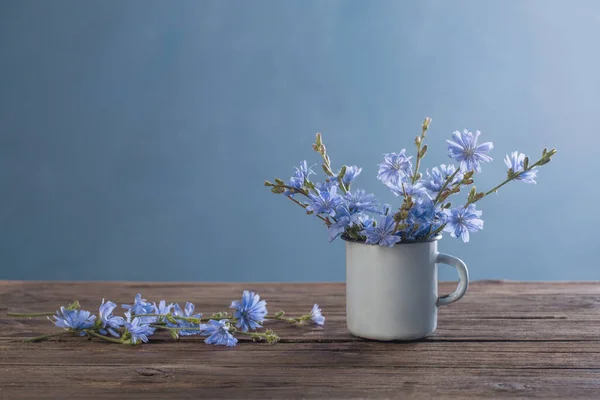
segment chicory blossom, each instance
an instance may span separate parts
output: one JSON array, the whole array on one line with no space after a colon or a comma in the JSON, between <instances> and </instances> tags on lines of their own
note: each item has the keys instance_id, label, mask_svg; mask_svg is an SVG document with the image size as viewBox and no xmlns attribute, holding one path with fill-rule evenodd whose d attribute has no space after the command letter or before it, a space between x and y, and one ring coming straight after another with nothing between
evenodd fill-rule
<instances>
[{"instance_id":1,"label":"chicory blossom","mask_svg":"<svg viewBox=\"0 0 600 400\"><path fill-rule=\"evenodd\" d=\"M202 332L200 333L204 336L209 336L205 339L205 343L210 344L227 346L228 347L232 347L236 345L238 341L229 331L229 319L223 319L218 321L210 319L207 324L202 324L201 327Z\"/></svg>"},{"instance_id":2,"label":"chicory blossom","mask_svg":"<svg viewBox=\"0 0 600 400\"><path fill-rule=\"evenodd\" d=\"M55 320L54 322L55 326L73 331L79 331L80 336L84 336L87 334L82 330L92 328L95 322L96 316L91 314L89 311L81 310L69 310L64 307L61 307L54 316Z\"/></svg>"},{"instance_id":3,"label":"chicory blossom","mask_svg":"<svg viewBox=\"0 0 600 400\"><path fill-rule=\"evenodd\" d=\"M413 157L408 157L405 155L406 149L402 149L400 153L392 153L384 154L384 161L379 167L377 178L385 184L389 186L397 186L400 182L402 178L410 174L412 168L412 164L410 160Z\"/></svg>"},{"instance_id":4,"label":"chicory blossom","mask_svg":"<svg viewBox=\"0 0 600 400\"><path fill-rule=\"evenodd\" d=\"M286 184L290 186L300 190L304 188L305 181L309 180L310 175L314 174L312 167L308 167L306 160L302 161L299 167L295 167L294 175L290 179ZM293 196L295 193L287 189L283 194L290 196Z\"/></svg>"},{"instance_id":5,"label":"chicory blossom","mask_svg":"<svg viewBox=\"0 0 600 400\"><path fill-rule=\"evenodd\" d=\"M172 303L168 304L167 305L165 300L161 300L158 305L155 303L153 303L153 313L156 314L166 315L171 313L171 308L172 310L173 305ZM162 316L161 317L157 317L159 321L164 322L166 317Z\"/></svg>"},{"instance_id":6,"label":"chicory blossom","mask_svg":"<svg viewBox=\"0 0 600 400\"><path fill-rule=\"evenodd\" d=\"M147 323L143 321L141 317L132 317L131 313L132 312L128 311L124 313L126 318L124 326L126 330L126 334L130 335L129 342L132 344L137 344L141 342L146 343L149 341L148 337L154 334L154 328Z\"/></svg>"},{"instance_id":7,"label":"chicory blossom","mask_svg":"<svg viewBox=\"0 0 600 400\"><path fill-rule=\"evenodd\" d=\"M358 190L349 191L345 194L344 199L347 205L350 212L378 212L379 203L376 199L374 194L367 194L363 189L356 189Z\"/></svg>"},{"instance_id":8,"label":"chicory blossom","mask_svg":"<svg viewBox=\"0 0 600 400\"><path fill-rule=\"evenodd\" d=\"M357 166L347 166L346 169L345 173L342 179L343 184L347 187L351 184L362 171L362 169Z\"/></svg>"},{"instance_id":9,"label":"chicory blossom","mask_svg":"<svg viewBox=\"0 0 600 400\"><path fill-rule=\"evenodd\" d=\"M134 315L153 314L155 310L153 304L147 301L141 297L141 293L138 293L135 297L133 305L122 304L122 309L128 310ZM143 317L143 320L148 323L156 322L156 317Z\"/></svg>"},{"instance_id":10,"label":"chicory blossom","mask_svg":"<svg viewBox=\"0 0 600 400\"><path fill-rule=\"evenodd\" d=\"M394 186L388 185L391 191L397 196L402 196L406 195L415 197L416 196L420 196L427 195L427 191L422 182L418 181L413 184L410 180L401 180L399 184Z\"/></svg>"},{"instance_id":11,"label":"chicory blossom","mask_svg":"<svg viewBox=\"0 0 600 400\"><path fill-rule=\"evenodd\" d=\"M185 336L196 335L200 333L199 326L200 328L200 323L193 323L195 322L174 318L177 320L177 324L167 323L167 326L171 328L193 328L188 330L180 329L176 332L180 335ZM187 302L183 311L179 305L180 304L174 304L172 314L175 317L179 317L192 318L200 320L202 313L194 314L195 307L193 303Z\"/></svg>"},{"instance_id":12,"label":"chicory blossom","mask_svg":"<svg viewBox=\"0 0 600 400\"><path fill-rule=\"evenodd\" d=\"M466 208L464 207L455 208L451 210L445 210L447 217L445 231L450 232L451 236L455 238L461 238L465 243L469 241L469 232L475 232L482 229L484 221L480 219L482 211L476 209L475 204L469 204Z\"/></svg>"},{"instance_id":13,"label":"chicory blossom","mask_svg":"<svg viewBox=\"0 0 600 400\"><path fill-rule=\"evenodd\" d=\"M516 151L506 156L504 161L508 168L514 173L518 173L520 174L514 178L516 179L525 182L525 183L536 184L535 178L537 177L537 172L536 168L523 172L525 168L524 169L525 154Z\"/></svg>"},{"instance_id":14,"label":"chicory blossom","mask_svg":"<svg viewBox=\"0 0 600 400\"><path fill-rule=\"evenodd\" d=\"M325 191L320 191L319 189L315 189L317 193L309 193L309 204L306 208L307 211L310 211L317 215L322 214L328 215L332 217L336 215L336 208L342 204L342 197L337 194L337 186L332 186L329 190Z\"/></svg>"},{"instance_id":15,"label":"chicory blossom","mask_svg":"<svg viewBox=\"0 0 600 400\"><path fill-rule=\"evenodd\" d=\"M322 311L318 304L314 304L310 314L311 315L311 319L315 324L319 326L323 326L325 322L325 318L322 314Z\"/></svg>"},{"instance_id":16,"label":"chicory blossom","mask_svg":"<svg viewBox=\"0 0 600 400\"><path fill-rule=\"evenodd\" d=\"M113 311L118 306L113 302L109 301L105 303L104 298L99 308L99 318L102 323L101 327L99 330L100 333L105 335L108 333L115 337L120 337L119 333L115 330L120 328L126 323L123 317L113 315Z\"/></svg>"},{"instance_id":17,"label":"chicory blossom","mask_svg":"<svg viewBox=\"0 0 600 400\"><path fill-rule=\"evenodd\" d=\"M423 180L423 186L432 193L435 194L440 191L447 179L451 176L456 172L456 167L453 165L447 165L443 164L438 167L433 167L430 172L428 169L426 172L427 178ZM449 186L457 183L461 181L463 177L461 173L457 173L456 175L449 184Z\"/></svg>"},{"instance_id":18,"label":"chicory blossom","mask_svg":"<svg viewBox=\"0 0 600 400\"><path fill-rule=\"evenodd\" d=\"M363 230L359 233L366 237L366 244L378 244L381 246L385 246L392 247L401 240L400 236L395 234L395 222L393 216L389 215L382 215L378 223L374 226L365 226Z\"/></svg>"},{"instance_id":19,"label":"chicory blossom","mask_svg":"<svg viewBox=\"0 0 600 400\"><path fill-rule=\"evenodd\" d=\"M448 155L460 163L461 172L467 172L473 170L477 172L481 172L481 163L486 162L491 162L492 158L488 154L493 148L493 144L490 142L483 143L478 145L477 141L481 131L478 131L474 134L465 129L463 133L456 131L452 134L453 140L447 140L448 146Z\"/></svg>"},{"instance_id":20,"label":"chicory blossom","mask_svg":"<svg viewBox=\"0 0 600 400\"><path fill-rule=\"evenodd\" d=\"M325 191L329 191L332 187L336 187L338 186L338 182L337 180L329 179L324 180L326 181L314 183L315 189L317 189L322 192Z\"/></svg>"},{"instance_id":21,"label":"chicory blossom","mask_svg":"<svg viewBox=\"0 0 600 400\"><path fill-rule=\"evenodd\" d=\"M262 327L261 322L262 324L267 314L266 301L260 300L260 296L254 292L245 290L243 292L241 300L232 301L230 308L235 309L234 316L237 320L236 327L247 333L248 329L255 330Z\"/></svg>"}]
</instances>

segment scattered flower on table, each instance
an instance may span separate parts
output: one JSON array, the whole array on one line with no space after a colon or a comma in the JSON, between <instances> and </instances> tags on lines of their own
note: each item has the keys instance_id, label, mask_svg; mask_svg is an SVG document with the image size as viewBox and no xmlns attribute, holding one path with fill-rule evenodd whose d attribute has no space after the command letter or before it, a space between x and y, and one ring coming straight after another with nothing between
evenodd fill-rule
<instances>
[{"instance_id":1,"label":"scattered flower on table","mask_svg":"<svg viewBox=\"0 0 600 400\"><path fill-rule=\"evenodd\" d=\"M498 185L481 193L474 185L483 164L494 161L490 154L494 147L492 142L480 142L481 131L453 131L447 142L448 157L458 164L445 163L426 170L424 174L419 169L428 149L425 139L432 120L427 117L421 127L421 133L415 138L416 156L409 156L406 149L383 154L383 161L379 163L376 178L398 198L398 204L393 208L385 204L382 210L375 195L353 185L364 175L362 167L344 165L335 173L321 134L317 133L313 149L324 160L321 166L325 176L321 180L304 160L287 184L279 178L264 183L274 193L289 197L309 214L318 217L327 229L329 241L341 238L375 245L392 247L398 243L427 240L438 237L442 232L448 232L452 236L468 243L471 234L483 229L482 210L476 209L475 204L513 180L535 184L540 167L550 162L557 150L544 149L539 159L532 163L525 154L515 151L506 156L504 162L508 168L507 175ZM467 194L462 198L458 197L463 193Z\"/></svg>"},{"instance_id":2,"label":"scattered flower on table","mask_svg":"<svg viewBox=\"0 0 600 400\"><path fill-rule=\"evenodd\" d=\"M115 337L120 337L119 333L116 330L123 326L125 323L125 319L122 317L113 315L113 311L117 306L116 304L110 301L106 302L103 298L102 303L99 309L99 317L102 324L101 328L99 330L100 333L105 335L108 333Z\"/></svg>"},{"instance_id":3,"label":"scattered flower on table","mask_svg":"<svg viewBox=\"0 0 600 400\"><path fill-rule=\"evenodd\" d=\"M311 319L316 325L323 326L325 322L325 318L322 314L321 308L317 305L319 304L314 304L310 314L311 315Z\"/></svg>"},{"instance_id":4,"label":"scattered flower on table","mask_svg":"<svg viewBox=\"0 0 600 400\"><path fill-rule=\"evenodd\" d=\"M130 310L124 313L126 318L125 326L125 330L124 337L128 338L130 344L138 344L141 342L146 343L149 341L149 337L153 335L155 330L149 323L143 322L142 318L138 317L132 317Z\"/></svg>"},{"instance_id":5,"label":"scattered flower on table","mask_svg":"<svg viewBox=\"0 0 600 400\"><path fill-rule=\"evenodd\" d=\"M186 336L196 335L200 333L200 321L203 314L194 314L195 306L193 303L187 302L183 311L178 303L173 305L173 315L176 319L176 323L170 322L166 325L171 328L180 328L176 331L172 331L176 334L175 336L179 335ZM197 323L193 321L195 319L199 321Z\"/></svg>"},{"instance_id":6,"label":"scattered flower on table","mask_svg":"<svg viewBox=\"0 0 600 400\"><path fill-rule=\"evenodd\" d=\"M229 320L223 319L218 321L210 319L207 324L201 325L201 334L204 336L209 336L205 339L205 343L210 344L232 347L236 345L238 341L229 331L230 326L229 324Z\"/></svg>"},{"instance_id":7,"label":"scattered flower on table","mask_svg":"<svg viewBox=\"0 0 600 400\"><path fill-rule=\"evenodd\" d=\"M42 316L55 317L52 321L56 327L63 329L59 332L26 339L27 342L35 342L61 335L87 336L104 340L109 342L127 345L137 345L150 342L155 334L160 331L167 331L173 340L198 335L205 336L204 343L229 347L237 346L239 336L245 336L254 341L263 341L273 344L281 339L271 329L259 330L266 323L285 322L301 326L305 321L312 320L316 325L323 326L326 319L316 303L310 313L296 317L284 316L284 311L279 311L272 315L268 314L265 300L261 300L260 295L253 291L244 290L240 300L232 301L230 307L235 310L232 316L224 311L217 312L204 319L202 313L196 312L194 304L186 301L184 309L177 303L169 303L164 300L151 303L142 298L141 292L137 294L133 305L123 305L125 316L117 316L113 314L117 304L103 299L99 307L98 317L83 309L77 300L66 307L60 307L56 313L35 313L31 314L9 313L9 316L28 318Z\"/></svg>"},{"instance_id":8,"label":"scattered flower on table","mask_svg":"<svg viewBox=\"0 0 600 400\"><path fill-rule=\"evenodd\" d=\"M236 327L245 332L249 330L255 330L262 327L261 322L262 324L267 314L266 301L260 299L259 295L251 291L243 291L241 302L240 300L233 301L230 307L231 308L235 309L234 316L237 320Z\"/></svg>"},{"instance_id":9,"label":"scattered flower on table","mask_svg":"<svg viewBox=\"0 0 600 400\"><path fill-rule=\"evenodd\" d=\"M76 332L82 336L86 335L85 330L94 326L96 316L91 314L89 311L79 310L70 310L61 306L54 316L55 320L54 323L57 327L67 329L70 331Z\"/></svg>"}]
</instances>

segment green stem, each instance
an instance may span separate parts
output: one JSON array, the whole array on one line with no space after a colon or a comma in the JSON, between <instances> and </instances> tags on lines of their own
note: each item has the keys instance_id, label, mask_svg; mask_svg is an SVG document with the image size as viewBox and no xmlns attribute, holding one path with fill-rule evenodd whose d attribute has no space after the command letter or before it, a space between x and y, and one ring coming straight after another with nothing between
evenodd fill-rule
<instances>
[{"instance_id":1,"label":"green stem","mask_svg":"<svg viewBox=\"0 0 600 400\"><path fill-rule=\"evenodd\" d=\"M55 312L45 313L9 313L11 312L7 313L7 316L16 317L36 317L47 316L51 316L55 314Z\"/></svg>"},{"instance_id":2,"label":"green stem","mask_svg":"<svg viewBox=\"0 0 600 400\"><path fill-rule=\"evenodd\" d=\"M113 338L99 334L97 332L90 330L85 330L85 332L91 335L102 339L110 342L120 344L125 344L121 340Z\"/></svg>"},{"instance_id":3,"label":"green stem","mask_svg":"<svg viewBox=\"0 0 600 400\"><path fill-rule=\"evenodd\" d=\"M442 194L449 184L459 172L461 168L457 168L454 173L447 178L442 187L438 193L434 201L434 204L437 204L440 199L442 195Z\"/></svg>"},{"instance_id":4,"label":"green stem","mask_svg":"<svg viewBox=\"0 0 600 400\"><path fill-rule=\"evenodd\" d=\"M71 331L61 331L63 332L58 332L50 334L39 336L31 338L25 339L24 342L35 342L44 340L48 338L54 337L67 334L72 333Z\"/></svg>"},{"instance_id":5,"label":"green stem","mask_svg":"<svg viewBox=\"0 0 600 400\"><path fill-rule=\"evenodd\" d=\"M424 124L423 126L421 135L417 145L417 156L415 165L415 169L414 173L412 177L412 184L413 184L417 181L418 171L420 166L421 156L421 150L423 141L425 137L425 134L429 126Z\"/></svg>"},{"instance_id":6,"label":"green stem","mask_svg":"<svg viewBox=\"0 0 600 400\"><path fill-rule=\"evenodd\" d=\"M517 173L515 173L509 177L504 181L495 187L488 191L481 197L473 201L467 201L467 202L464 207L466 208L469 204L473 204L487 196L495 192L500 188L510 182L514 180L522 174L530 170L539 165L542 160L539 160L539 161L535 163L527 168Z\"/></svg>"}]
</instances>

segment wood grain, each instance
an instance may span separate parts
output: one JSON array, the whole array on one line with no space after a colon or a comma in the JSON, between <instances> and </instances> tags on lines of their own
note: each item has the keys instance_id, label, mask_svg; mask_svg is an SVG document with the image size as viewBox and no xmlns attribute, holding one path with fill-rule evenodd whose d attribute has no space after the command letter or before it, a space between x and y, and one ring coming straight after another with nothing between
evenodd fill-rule
<instances>
[{"instance_id":1,"label":"wood grain","mask_svg":"<svg viewBox=\"0 0 600 400\"><path fill-rule=\"evenodd\" d=\"M173 398L409 398L599 398L600 389L600 284L596 282L574 283L527 283L496 281L474 282L463 300L439 311L438 331L422 341L388 343L365 341L350 335L345 328L345 286L339 283L305 284L232 284L101 282L64 283L0 281L0 399ZM151 300L166 299L173 302L192 301L200 311L207 313L226 310L232 299L239 297L243 289L255 289L267 300L270 312L282 309L289 314L307 313L314 302L319 303L327 319L325 328L296 327L275 321L269 325L283 338L276 346L242 340L238 347L230 349L204 345L201 338L188 338L175 342L163 334L156 337L153 344L131 347L72 337L60 337L44 343L22 343L23 338L54 332L55 328L45 319L8 318L6 312L51 311L77 298L84 308L96 310L102 297L119 303L129 303L138 291ZM454 283L441 283L440 292L452 291Z\"/></svg>"}]
</instances>

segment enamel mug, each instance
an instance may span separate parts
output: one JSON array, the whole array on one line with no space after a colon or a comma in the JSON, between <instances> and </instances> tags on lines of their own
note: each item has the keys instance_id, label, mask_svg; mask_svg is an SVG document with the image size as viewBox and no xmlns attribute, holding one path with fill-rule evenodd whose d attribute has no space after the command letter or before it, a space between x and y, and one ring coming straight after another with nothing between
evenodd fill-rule
<instances>
[{"instance_id":1,"label":"enamel mug","mask_svg":"<svg viewBox=\"0 0 600 400\"><path fill-rule=\"evenodd\" d=\"M425 337L433 333L437 325L437 307L450 304L459 300L467 290L469 281L467 267L463 261L453 256L437 252L439 236L427 241L399 243L391 247L367 244L346 239L346 297L347 327L353 335L364 338L384 341L395 340L413 340ZM455 267L459 276L459 282L455 291L447 295L438 296L438 283L437 264L446 264Z\"/></svg>"}]
</instances>

